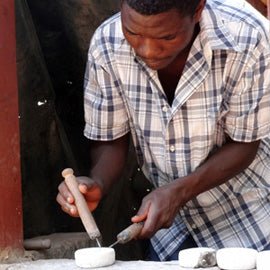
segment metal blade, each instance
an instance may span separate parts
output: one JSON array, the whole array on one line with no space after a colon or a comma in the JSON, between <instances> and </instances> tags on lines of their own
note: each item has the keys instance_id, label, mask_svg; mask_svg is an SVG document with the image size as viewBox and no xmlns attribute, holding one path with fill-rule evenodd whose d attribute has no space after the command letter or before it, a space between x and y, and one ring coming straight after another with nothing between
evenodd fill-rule
<instances>
[{"instance_id":1,"label":"metal blade","mask_svg":"<svg viewBox=\"0 0 270 270\"><path fill-rule=\"evenodd\" d=\"M98 239L97 237L96 239L95 239L98 246L99 247L101 247L101 244L99 240Z\"/></svg>"},{"instance_id":2,"label":"metal blade","mask_svg":"<svg viewBox=\"0 0 270 270\"><path fill-rule=\"evenodd\" d=\"M118 240L109 246L109 248L111 248L120 242L121 239Z\"/></svg>"}]
</instances>

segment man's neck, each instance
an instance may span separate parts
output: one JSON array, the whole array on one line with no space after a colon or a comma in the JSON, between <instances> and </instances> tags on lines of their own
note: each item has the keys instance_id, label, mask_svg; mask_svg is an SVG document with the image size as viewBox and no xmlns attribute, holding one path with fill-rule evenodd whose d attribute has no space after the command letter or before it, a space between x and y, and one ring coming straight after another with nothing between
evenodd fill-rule
<instances>
[{"instance_id":1,"label":"man's neck","mask_svg":"<svg viewBox=\"0 0 270 270\"><path fill-rule=\"evenodd\" d=\"M199 24L197 24L194 33L193 38L190 43L175 59L172 63L165 68L158 71L158 74L160 82L167 97L169 104L171 105L173 101L176 88L179 81L182 75L188 56L191 48L200 30Z\"/></svg>"}]
</instances>

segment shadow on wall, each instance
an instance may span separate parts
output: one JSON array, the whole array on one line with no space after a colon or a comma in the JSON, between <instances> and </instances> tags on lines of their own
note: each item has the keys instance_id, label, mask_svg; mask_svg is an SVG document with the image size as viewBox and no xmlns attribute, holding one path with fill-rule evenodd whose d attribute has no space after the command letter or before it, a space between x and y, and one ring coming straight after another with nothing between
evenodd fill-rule
<instances>
[{"instance_id":1,"label":"shadow on wall","mask_svg":"<svg viewBox=\"0 0 270 270\"><path fill-rule=\"evenodd\" d=\"M74 168L76 175L84 175L88 173L89 164L88 157L89 145L83 134L84 123L83 114L83 79L87 52L90 39L97 26L108 17L118 11L119 1L103 0L58 0L52 1L16 0L17 64L19 91L22 175L23 201L24 237L26 238L60 232L83 231L80 220L72 218L62 212L55 200L58 184L62 181L61 172L66 166ZM133 188L133 179L139 179L143 176L138 176L133 151L131 150L129 160L123 178L110 194L103 201L95 214L96 218L104 239L104 244L108 245L114 241L117 233L128 225L141 198ZM136 242L118 248L118 259L141 259L143 255L141 244Z\"/></svg>"}]
</instances>

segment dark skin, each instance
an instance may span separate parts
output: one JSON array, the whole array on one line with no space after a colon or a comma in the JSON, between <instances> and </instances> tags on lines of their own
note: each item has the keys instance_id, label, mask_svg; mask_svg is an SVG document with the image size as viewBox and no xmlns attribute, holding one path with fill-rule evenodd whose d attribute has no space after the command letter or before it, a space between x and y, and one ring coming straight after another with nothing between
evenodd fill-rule
<instances>
[{"instance_id":1,"label":"dark skin","mask_svg":"<svg viewBox=\"0 0 270 270\"><path fill-rule=\"evenodd\" d=\"M200 19L201 13L205 3L202 0L199 6L198 6L194 16L187 16L183 17L178 10L174 9L157 15L146 16L139 14L124 3L122 5L122 18L123 32L127 40L136 53L138 57L142 60L151 68L158 71L159 79L170 105L173 101L175 89L182 74L191 46L199 31L199 27L198 23Z\"/></svg>"},{"instance_id":2,"label":"dark skin","mask_svg":"<svg viewBox=\"0 0 270 270\"><path fill-rule=\"evenodd\" d=\"M172 103L176 86L181 76L191 45L199 31L198 24L205 1L202 0L193 16L181 16L177 10L171 10L157 15L145 16L138 13L132 9L123 1L121 10L123 30L125 37L137 54L149 67L158 71L160 81L168 98L168 102ZM132 222L144 221L144 226L138 238L151 238L159 229L170 227L177 213L187 202L203 192L220 185L248 167L255 157L260 141L245 143L236 142L229 139L225 144L192 173L154 190L144 198L136 216L132 217ZM92 142L90 178L86 177L79 177L80 189L84 195L91 210L95 209L103 195L109 192L111 186L119 179L127 159L129 134L109 142ZM56 199L64 211L72 216L79 216L74 202L74 198L63 181L59 186L59 192ZM172 79L172 83L167 83L168 78Z\"/></svg>"},{"instance_id":3,"label":"dark skin","mask_svg":"<svg viewBox=\"0 0 270 270\"><path fill-rule=\"evenodd\" d=\"M180 79L185 66L186 61L188 57L189 52L193 42L197 35L199 31L199 27L198 23L195 27L193 36L192 40L189 45L185 48L183 52L181 52L181 56L177 62L174 61L171 65L162 69L158 70L158 76L164 91L167 97L168 101L168 102L171 106L175 95L175 91L178 83Z\"/></svg>"}]
</instances>

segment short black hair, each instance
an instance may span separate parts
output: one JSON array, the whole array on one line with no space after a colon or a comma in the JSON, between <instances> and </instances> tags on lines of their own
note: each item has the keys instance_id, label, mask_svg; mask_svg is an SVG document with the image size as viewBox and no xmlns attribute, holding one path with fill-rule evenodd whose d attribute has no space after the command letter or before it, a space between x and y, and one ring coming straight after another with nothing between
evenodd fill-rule
<instances>
[{"instance_id":1,"label":"short black hair","mask_svg":"<svg viewBox=\"0 0 270 270\"><path fill-rule=\"evenodd\" d=\"M143 15L154 15L171 10L171 9L175 9L179 10L179 13L183 15L194 15L197 7L199 5L200 1L201 0L124 0L121 2L125 2L132 8L137 12Z\"/></svg>"}]
</instances>

